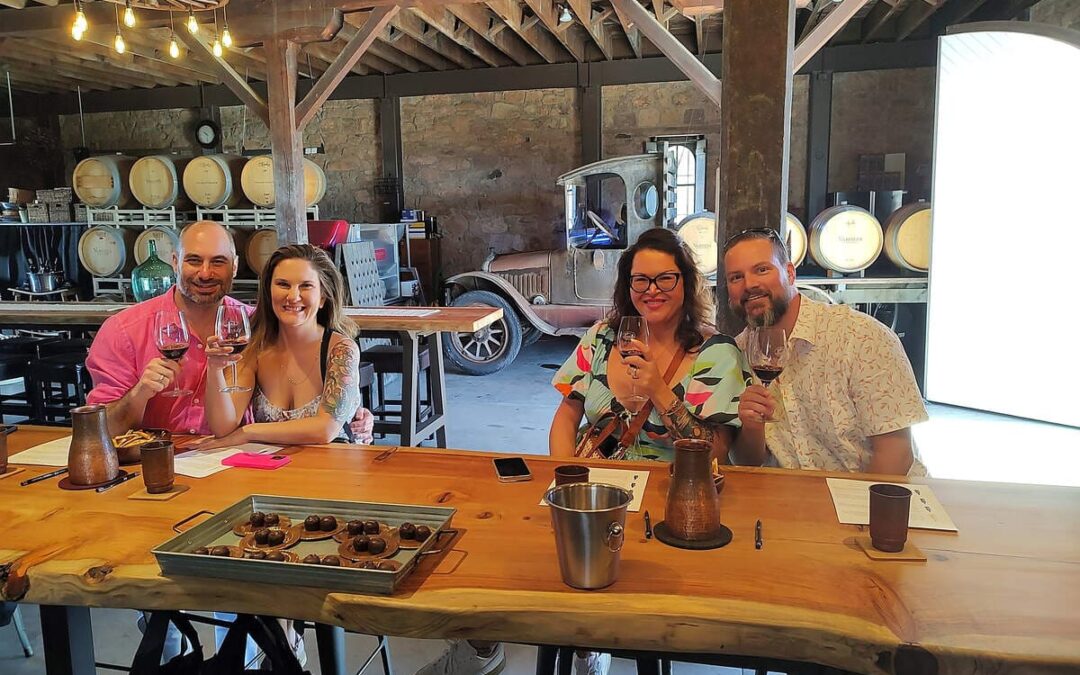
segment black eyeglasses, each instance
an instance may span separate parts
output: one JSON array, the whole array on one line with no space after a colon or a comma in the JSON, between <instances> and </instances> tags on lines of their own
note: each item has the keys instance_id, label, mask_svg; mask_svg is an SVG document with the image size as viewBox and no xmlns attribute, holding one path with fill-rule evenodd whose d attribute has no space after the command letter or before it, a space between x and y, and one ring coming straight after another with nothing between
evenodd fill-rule
<instances>
[{"instance_id":1,"label":"black eyeglasses","mask_svg":"<svg viewBox=\"0 0 1080 675\"><path fill-rule=\"evenodd\" d=\"M677 286L681 277L681 273L667 272L654 277L639 274L630 276L630 287L634 292L641 293L647 292L654 283L658 290L665 292L671 291Z\"/></svg>"},{"instance_id":2,"label":"black eyeglasses","mask_svg":"<svg viewBox=\"0 0 1080 675\"><path fill-rule=\"evenodd\" d=\"M725 242L723 249L724 254L728 251L736 244L749 239L756 239L767 238L779 245L787 255L788 251L788 245L780 236L779 232L774 229L766 227L757 227L743 230L729 237Z\"/></svg>"}]
</instances>

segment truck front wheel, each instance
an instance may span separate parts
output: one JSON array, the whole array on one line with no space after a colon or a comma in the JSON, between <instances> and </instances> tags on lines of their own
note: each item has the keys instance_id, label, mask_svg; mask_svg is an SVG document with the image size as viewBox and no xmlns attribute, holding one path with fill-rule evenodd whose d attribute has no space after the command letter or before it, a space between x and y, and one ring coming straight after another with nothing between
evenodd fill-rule
<instances>
[{"instance_id":1,"label":"truck front wheel","mask_svg":"<svg viewBox=\"0 0 1080 675\"><path fill-rule=\"evenodd\" d=\"M445 335L444 352L446 358L464 372L471 375L487 375L499 371L514 361L522 346L523 331L520 319L510 303L494 292L478 290L464 292L453 300L451 306L459 307L470 306L486 306L503 310L503 317L476 332L449 333Z\"/></svg>"}]
</instances>

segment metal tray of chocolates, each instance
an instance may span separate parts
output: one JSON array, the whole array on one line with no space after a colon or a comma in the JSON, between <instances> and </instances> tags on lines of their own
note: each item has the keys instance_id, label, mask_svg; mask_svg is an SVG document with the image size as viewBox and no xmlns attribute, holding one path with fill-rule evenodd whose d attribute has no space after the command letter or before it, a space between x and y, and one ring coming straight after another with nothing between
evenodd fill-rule
<instances>
[{"instance_id":1,"label":"metal tray of chocolates","mask_svg":"<svg viewBox=\"0 0 1080 675\"><path fill-rule=\"evenodd\" d=\"M173 526L179 534L152 550L164 575L212 577L264 583L296 585L365 593L391 594L424 556L441 554L459 532L450 527L456 508L346 501L263 495L251 495L219 512L199 511ZM184 531L179 528L203 513L211 517Z\"/></svg>"}]
</instances>

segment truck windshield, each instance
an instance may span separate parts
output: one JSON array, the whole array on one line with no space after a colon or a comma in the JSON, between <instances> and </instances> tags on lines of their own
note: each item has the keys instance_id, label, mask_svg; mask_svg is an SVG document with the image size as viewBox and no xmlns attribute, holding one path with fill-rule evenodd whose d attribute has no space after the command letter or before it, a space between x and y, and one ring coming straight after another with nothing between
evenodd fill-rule
<instances>
[{"instance_id":1,"label":"truck windshield","mask_svg":"<svg viewBox=\"0 0 1080 675\"><path fill-rule=\"evenodd\" d=\"M585 185L567 185L565 207L569 245L581 249L626 249L628 234L626 204L626 189L622 178L613 174L586 176Z\"/></svg>"}]
</instances>

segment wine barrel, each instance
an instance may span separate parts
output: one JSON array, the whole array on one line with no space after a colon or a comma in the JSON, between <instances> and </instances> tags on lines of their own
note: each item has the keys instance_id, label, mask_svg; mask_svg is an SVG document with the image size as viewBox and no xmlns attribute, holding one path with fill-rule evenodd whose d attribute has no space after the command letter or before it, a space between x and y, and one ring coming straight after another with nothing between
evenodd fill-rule
<instances>
[{"instance_id":1,"label":"wine barrel","mask_svg":"<svg viewBox=\"0 0 1080 675\"><path fill-rule=\"evenodd\" d=\"M888 259L901 268L917 272L928 272L930 262L931 210L930 203L919 202L906 205L893 212L886 221L884 239L884 250Z\"/></svg>"},{"instance_id":2,"label":"wine barrel","mask_svg":"<svg viewBox=\"0 0 1080 675\"><path fill-rule=\"evenodd\" d=\"M824 269L842 273L854 273L866 269L878 258L883 246L883 232L879 221L869 212L861 207L850 205L840 205L825 209L811 223L809 235L809 253L814 262Z\"/></svg>"},{"instance_id":3,"label":"wine barrel","mask_svg":"<svg viewBox=\"0 0 1080 675\"><path fill-rule=\"evenodd\" d=\"M675 230L691 250L696 264L702 274L708 276L714 274L717 270L717 257L718 249L716 238L717 220L715 214L706 211L686 216L676 225Z\"/></svg>"},{"instance_id":4,"label":"wine barrel","mask_svg":"<svg viewBox=\"0 0 1080 675\"><path fill-rule=\"evenodd\" d=\"M136 160L131 157L116 155L92 156L78 163L73 172L72 184L75 192L82 202L94 208L127 207L132 205L133 199L129 184L129 173Z\"/></svg>"},{"instance_id":5,"label":"wine barrel","mask_svg":"<svg viewBox=\"0 0 1080 675\"><path fill-rule=\"evenodd\" d=\"M194 203L204 208L215 209L223 207L235 207L242 204L244 197L241 187L241 175L247 159L239 155L221 154L212 154L192 158L183 171L183 184L185 192Z\"/></svg>"},{"instance_id":6,"label":"wine barrel","mask_svg":"<svg viewBox=\"0 0 1080 675\"><path fill-rule=\"evenodd\" d=\"M237 277L242 278L250 278L257 275L252 273L246 259L246 250L250 239L255 230L249 229L242 229L234 227L229 227L228 230L232 237L237 254Z\"/></svg>"},{"instance_id":7,"label":"wine barrel","mask_svg":"<svg viewBox=\"0 0 1080 675\"><path fill-rule=\"evenodd\" d=\"M243 254L249 269L256 277L261 274L268 259L279 246L276 228L263 228L255 231L249 237Z\"/></svg>"},{"instance_id":8,"label":"wine barrel","mask_svg":"<svg viewBox=\"0 0 1080 675\"><path fill-rule=\"evenodd\" d=\"M114 277L127 275L135 265L135 257L131 252L136 236L136 230L102 225L89 228L80 238L78 244L78 256L83 267L95 277Z\"/></svg>"},{"instance_id":9,"label":"wine barrel","mask_svg":"<svg viewBox=\"0 0 1080 675\"><path fill-rule=\"evenodd\" d=\"M262 155L251 158L244 166L241 176L241 183L244 193L253 204L263 207L273 207L275 203L275 193L272 155ZM321 167L304 157L304 193L305 205L309 207L318 203L325 196L326 186L326 177Z\"/></svg>"},{"instance_id":10,"label":"wine barrel","mask_svg":"<svg viewBox=\"0 0 1080 675\"><path fill-rule=\"evenodd\" d=\"M128 179L131 191L136 200L148 208L163 209L175 206L179 208L190 208L190 203L181 187L182 174L190 159L165 155L152 155L140 158L132 165Z\"/></svg>"},{"instance_id":11,"label":"wine barrel","mask_svg":"<svg viewBox=\"0 0 1080 675\"><path fill-rule=\"evenodd\" d=\"M157 257L167 264L172 264L174 252L179 248L179 234L173 227L166 225L159 225L144 230L139 234L134 244L134 254L137 264L142 264L149 256L149 244L151 240L155 242Z\"/></svg>"},{"instance_id":12,"label":"wine barrel","mask_svg":"<svg viewBox=\"0 0 1080 675\"><path fill-rule=\"evenodd\" d=\"M806 256L807 250L807 234L804 226L798 218L789 212L786 215L786 241L791 261L794 266L797 267L802 264Z\"/></svg>"}]
</instances>

